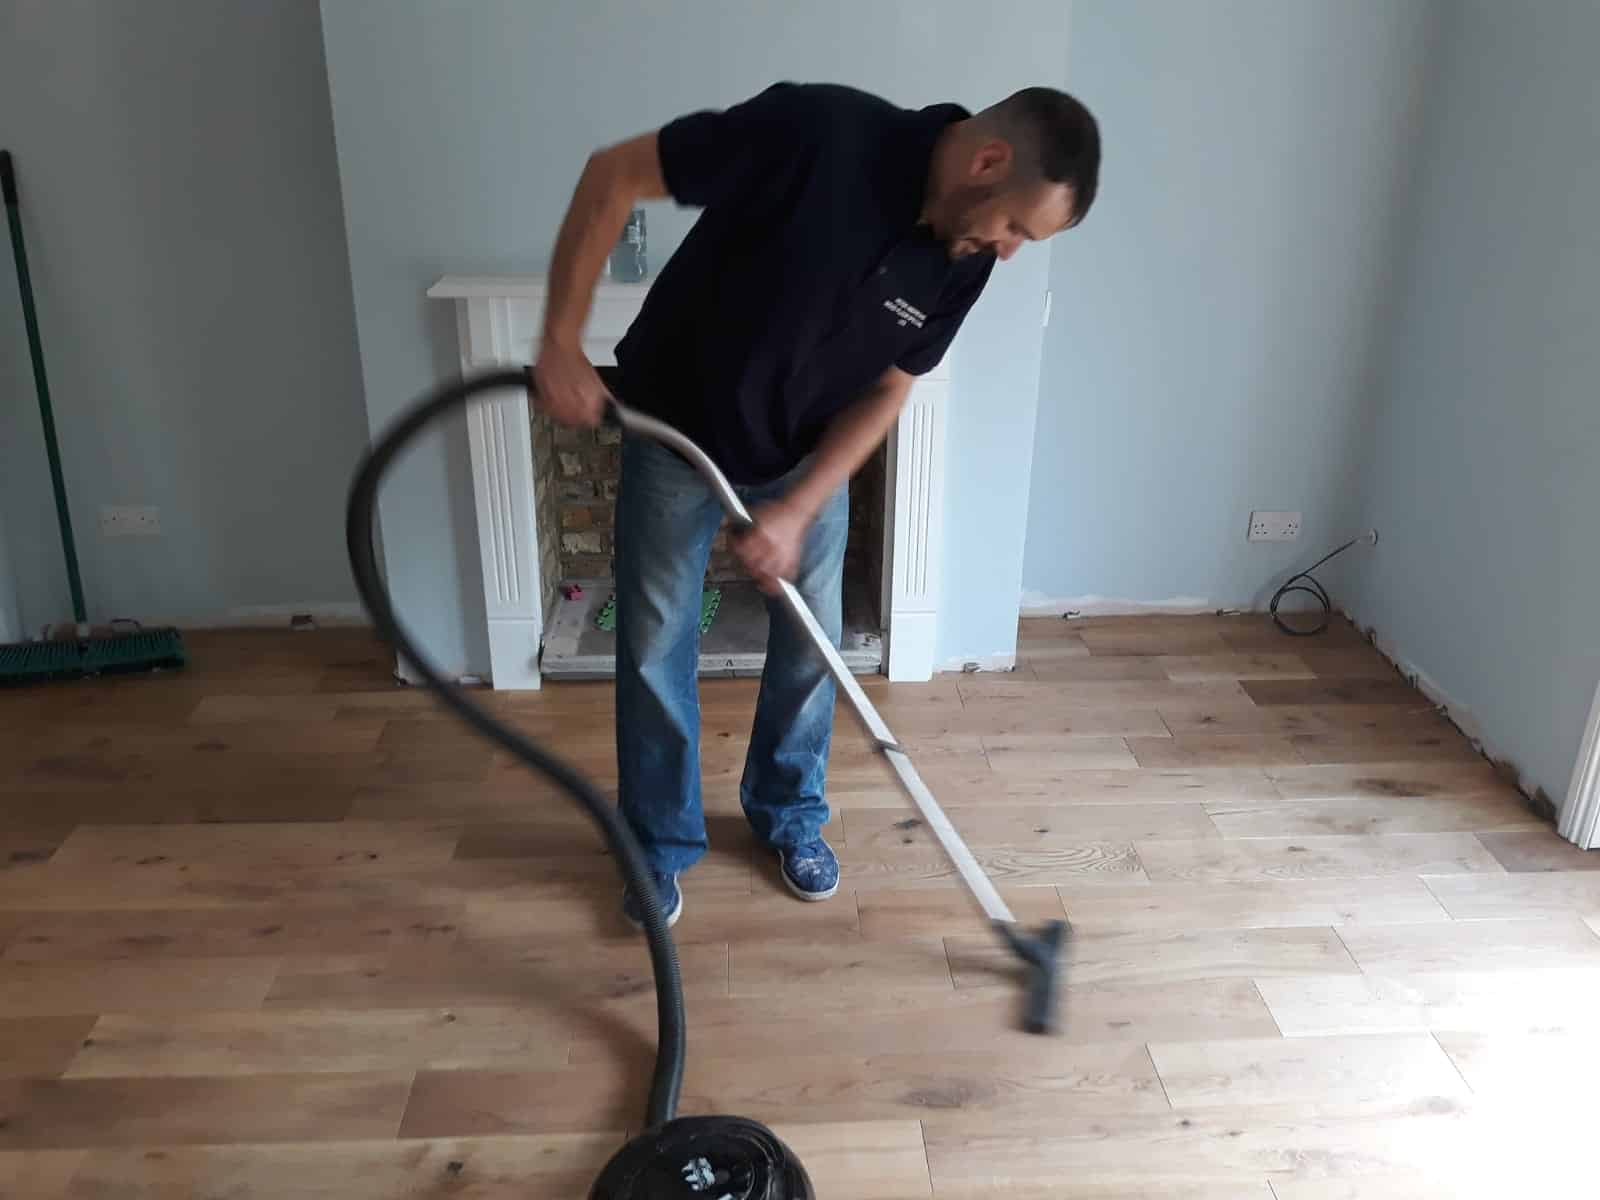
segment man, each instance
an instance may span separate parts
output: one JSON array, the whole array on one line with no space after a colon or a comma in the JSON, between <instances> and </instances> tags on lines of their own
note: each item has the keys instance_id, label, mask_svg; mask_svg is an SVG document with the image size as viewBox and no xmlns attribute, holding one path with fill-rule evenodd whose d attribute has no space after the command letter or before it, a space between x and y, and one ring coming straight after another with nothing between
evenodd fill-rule
<instances>
[{"instance_id":1,"label":"man","mask_svg":"<svg viewBox=\"0 0 1600 1200\"><path fill-rule=\"evenodd\" d=\"M696 112L590 156L559 233L550 272L547 312L534 370L536 400L557 422L588 427L601 421L608 393L675 426L706 450L738 489L757 522L733 547L768 597L779 579L791 579L836 645L839 639L849 479L888 434L916 377L938 364L996 263L1081 221L1095 197L1100 154L1097 122L1079 102L1056 90L1030 87L975 115L952 103L909 111L851 87L782 83L726 110ZM617 727L620 809L646 851L667 922L675 922L684 907L678 879L707 849L699 775L698 620L703 576L722 512L702 477L673 452L639 439L625 438L615 534L617 573ZM742 807L757 836L777 853L787 887L805 900L825 900L838 890L839 864L821 831L828 818L825 782L835 687L816 651L779 603L769 597L770 634L741 788ZM633 206L658 197L703 209L691 232L660 273L603 379L579 349L593 288ZM639 898L625 894L624 911L640 925Z\"/></svg>"}]
</instances>

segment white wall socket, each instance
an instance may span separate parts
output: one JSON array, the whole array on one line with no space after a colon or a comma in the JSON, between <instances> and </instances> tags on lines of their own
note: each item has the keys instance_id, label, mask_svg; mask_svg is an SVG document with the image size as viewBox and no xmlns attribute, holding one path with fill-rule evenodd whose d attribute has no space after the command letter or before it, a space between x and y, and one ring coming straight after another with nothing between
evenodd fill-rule
<instances>
[{"instance_id":1,"label":"white wall socket","mask_svg":"<svg viewBox=\"0 0 1600 1200\"><path fill-rule=\"evenodd\" d=\"M1301 513L1297 511L1256 511L1251 514L1248 535L1248 541L1290 541L1298 538L1301 526Z\"/></svg>"},{"instance_id":2,"label":"white wall socket","mask_svg":"<svg viewBox=\"0 0 1600 1200\"><path fill-rule=\"evenodd\" d=\"M158 507L103 506L100 511L100 530L104 537L150 536L160 535L161 531Z\"/></svg>"}]
</instances>

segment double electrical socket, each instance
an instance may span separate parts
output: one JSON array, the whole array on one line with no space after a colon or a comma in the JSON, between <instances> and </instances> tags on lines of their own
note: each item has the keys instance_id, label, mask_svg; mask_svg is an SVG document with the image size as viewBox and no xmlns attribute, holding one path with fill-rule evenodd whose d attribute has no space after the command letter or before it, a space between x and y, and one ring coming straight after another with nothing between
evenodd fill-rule
<instances>
[{"instance_id":1,"label":"double electrical socket","mask_svg":"<svg viewBox=\"0 0 1600 1200\"><path fill-rule=\"evenodd\" d=\"M1265 541L1291 541L1298 538L1301 527L1301 513L1297 511L1256 511L1251 514L1247 540L1254 542Z\"/></svg>"},{"instance_id":2,"label":"double electrical socket","mask_svg":"<svg viewBox=\"0 0 1600 1200\"><path fill-rule=\"evenodd\" d=\"M103 506L100 511L100 532L104 537L151 536L159 535L161 531L158 507Z\"/></svg>"}]
</instances>

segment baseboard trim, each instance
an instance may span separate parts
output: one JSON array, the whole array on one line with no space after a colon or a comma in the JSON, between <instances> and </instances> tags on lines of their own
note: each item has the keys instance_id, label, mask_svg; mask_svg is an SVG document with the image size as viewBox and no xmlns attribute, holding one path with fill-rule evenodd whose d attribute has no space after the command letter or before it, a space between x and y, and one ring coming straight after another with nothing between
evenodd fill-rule
<instances>
[{"instance_id":1,"label":"baseboard trim","mask_svg":"<svg viewBox=\"0 0 1600 1200\"><path fill-rule=\"evenodd\" d=\"M290 628L297 617L309 617L317 627L357 627L370 626L371 622L363 606L358 602L322 603L236 606L214 615L167 622L180 628L197 629L259 629ZM158 624L151 620L145 624Z\"/></svg>"},{"instance_id":2,"label":"baseboard trim","mask_svg":"<svg viewBox=\"0 0 1600 1200\"><path fill-rule=\"evenodd\" d=\"M1012 652L999 652L989 655L952 658L943 663L938 669L939 673L1012 672L1016 666L1016 653Z\"/></svg>"},{"instance_id":3,"label":"baseboard trim","mask_svg":"<svg viewBox=\"0 0 1600 1200\"><path fill-rule=\"evenodd\" d=\"M1035 592L1023 591L1019 615L1026 617L1153 615L1196 615L1216 613L1220 607L1206 598L1180 596L1158 601L1140 601L1093 595L1053 598Z\"/></svg>"}]
</instances>

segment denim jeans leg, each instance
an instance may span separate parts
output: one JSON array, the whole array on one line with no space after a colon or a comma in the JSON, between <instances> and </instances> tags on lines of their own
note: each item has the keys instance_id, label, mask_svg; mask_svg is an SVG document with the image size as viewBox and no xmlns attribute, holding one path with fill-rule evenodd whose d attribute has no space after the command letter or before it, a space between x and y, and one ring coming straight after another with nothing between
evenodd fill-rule
<instances>
[{"instance_id":1,"label":"denim jeans leg","mask_svg":"<svg viewBox=\"0 0 1600 1200\"><path fill-rule=\"evenodd\" d=\"M700 599L712 541L721 521L722 511L704 480L676 454L648 440L625 436L615 525L617 659L616 690L619 809L642 845L652 869L666 874L688 869L708 848L702 805L700 758L700 714L697 679Z\"/></svg>"},{"instance_id":2,"label":"denim jeans leg","mask_svg":"<svg viewBox=\"0 0 1600 1200\"><path fill-rule=\"evenodd\" d=\"M835 707L835 684L822 657L779 598L768 598L769 636L751 738L741 784L741 805L757 837L773 848L802 844L819 838L830 813L824 790ZM842 583L849 522L848 486L842 486L827 503L809 528L795 584L836 648L842 636Z\"/></svg>"}]
</instances>

